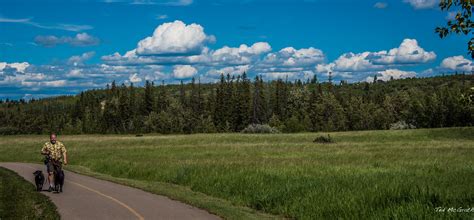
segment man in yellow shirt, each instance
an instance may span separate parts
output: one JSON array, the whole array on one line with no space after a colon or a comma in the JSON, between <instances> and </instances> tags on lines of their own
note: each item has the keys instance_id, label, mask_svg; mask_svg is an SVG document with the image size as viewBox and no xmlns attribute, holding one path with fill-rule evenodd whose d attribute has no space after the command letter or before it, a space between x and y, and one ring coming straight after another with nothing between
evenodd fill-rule
<instances>
[{"instance_id":1,"label":"man in yellow shirt","mask_svg":"<svg viewBox=\"0 0 474 220\"><path fill-rule=\"evenodd\" d=\"M67 151L63 143L58 141L57 140L56 134L52 133L50 136L50 141L45 143L41 151L41 154L47 156L45 163L47 167L48 177L48 179L50 186L48 191L53 191L54 187L54 176L53 174L55 170L57 171L61 170L63 162L66 166L67 164Z\"/></svg>"}]
</instances>

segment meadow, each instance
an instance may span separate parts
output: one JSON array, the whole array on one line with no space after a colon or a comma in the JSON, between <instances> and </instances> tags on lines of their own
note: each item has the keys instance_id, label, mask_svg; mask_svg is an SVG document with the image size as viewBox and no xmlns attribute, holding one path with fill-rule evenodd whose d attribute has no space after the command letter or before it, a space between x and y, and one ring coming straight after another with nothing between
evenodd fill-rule
<instances>
[{"instance_id":1,"label":"meadow","mask_svg":"<svg viewBox=\"0 0 474 220\"><path fill-rule=\"evenodd\" d=\"M315 138L326 133L268 134L245 134L235 133L179 135L146 135L139 137L132 135L59 135L59 140L64 142L69 152L69 169L101 178L141 188L201 207L228 219L272 218L321 219L473 219L474 212L437 212L435 208L470 208L474 206L474 127L459 128L341 132L329 133L336 143L326 144L312 143ZM19 161L41 163L42 157L39 153L43 143L49 140L47 135L20 135L16 136L2 136L0 140L0 161Z\"/></svg>"}]
</instances>

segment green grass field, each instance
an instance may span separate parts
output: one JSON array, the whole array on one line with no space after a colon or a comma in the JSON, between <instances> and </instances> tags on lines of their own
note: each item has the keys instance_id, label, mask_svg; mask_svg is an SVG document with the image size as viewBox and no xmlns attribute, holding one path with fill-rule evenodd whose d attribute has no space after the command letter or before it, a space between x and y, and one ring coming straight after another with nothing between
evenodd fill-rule
<instances>
[{"instance_id":1,"label":"green grass field","mask_svg":"<svg viewBox=\"0 0 474 220\"><path fill-rule=\"evenodd\" d=\"M0 168L0 219L60 219L59 215L56 210L56 207L46 196L36 192L35 187L24 179L13 172L4 168Z\"/></svg>"},{"instance_id":2,"label":"green grass field","mask_svg":"<svg viewBox=\"0 0 474 220\"><path fill-rule=\"evenodd\" d=\"M470 128L426 129L395 131L371 131L330 133L336 142L331 144L316 144L311 141L323 133L279 134L260 135L236 134L154 135L139 137L128 135L91 135L59 136L69 150L69 169L126 184L184 201L230 219L276 217L286 217L302 219L383 219L387 218L398 219L474 219L474 212L435 212L436 207L474 208L474 129ZM42 158L39 151L49 137L44 136L3 136L0 140L0 161L20 161L40 163Z\"/></svg>"}]
</instances>

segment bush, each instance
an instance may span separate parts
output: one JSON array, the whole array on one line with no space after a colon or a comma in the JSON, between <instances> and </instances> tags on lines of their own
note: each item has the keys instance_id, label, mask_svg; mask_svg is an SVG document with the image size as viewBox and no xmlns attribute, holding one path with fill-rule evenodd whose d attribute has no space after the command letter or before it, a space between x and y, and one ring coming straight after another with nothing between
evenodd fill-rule
<instances>
[{"instance_id":1,"label":"bush","mask_svg":"<svg viewBox=\"0 0 474 220\"><path fill-rule=\"evenodd\" d=\"M293 133L296 132L301 132L305 130L305 124L304 122L299 120L298 117L294 116L293 116L286 120L283 132Z\"/></svg>"},{"instance_id":2,"label":"bush","mask_svg":"<svg viewBox=\"0 0 474 220\"><path fill-rule=\"evenodd\" d=\"M5 126L7 127L0 127L0 135L11 135L20 134L21 132L18 128L9 126Z\"/></svg>"},{"instance_id":3,"label":"bush","mask_svg":"<svg viewBox=\"0 0 474 220\"><path fill-rule=\"evenodd\" d=\"M277 129L266 124L251 124L246 127L246 128L241 131L243 133L279 133L281 132Z\"/></svg>"},{"instance_id":4,"label":"bush","mask_svg":"<svg viewBox=\"0 0 474 220\"><path fill-rule=\"evenodd\" d=\"M334 143L334 140L330 137L329 133L326 138L326 136L320 136L314 139L313 142L316 143Z\"/></svg>"},{"instance_id":5,"label":"bush","mask_svg":"<svg viewBox=\"0 0 474 220\"><path fill-rule=\"evenodd\" d=\"M269 121L269 126L270 126L279 130L280 131L284 131L286 129L284 124L280 121L278 116L274 114L273 114Z\"/></svg>"},{"instance_id":6,"label":"bush","mask_svg":"<svg viewBox=\"0 0 474 220\"><path fill-rule=\"evenodd\" d=\"M399 121L395 123L390 124L390 130L399 130L410 129L414 129L417 127L413 125L406 122L402 120L403 121Z\"/></svg>"}]
</instances>

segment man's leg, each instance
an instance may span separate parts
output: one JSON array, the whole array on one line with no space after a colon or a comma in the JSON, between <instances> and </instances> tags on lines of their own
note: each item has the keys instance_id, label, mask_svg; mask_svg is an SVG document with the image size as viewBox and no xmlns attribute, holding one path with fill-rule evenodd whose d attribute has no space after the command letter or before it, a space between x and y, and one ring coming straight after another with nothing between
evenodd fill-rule
<instances>
[{"instance_id":1,"label":"man's leg","mask_svg":"<svg viewBox=\"0 0 474 220\"><path fill-rule=\"evenodd\" d=\"M54 177L53 172L54 168L52 163L50 160L47 165L48 179L49 184L49 188L48 191L52 191L54 187Z\"/></svg>"},{"instance_id":2,"label":"man's leg","mask_svg":"<svg viewBox=\"0 0 474 220\"><path fill-rule=\"evenodd\" d=\"M54 178L53 172L49 172L48 175L48 181L50 185L51 186L55 185L54 184L53 185L54 181L53 177Z\"/></svg>"}]
</instances>

